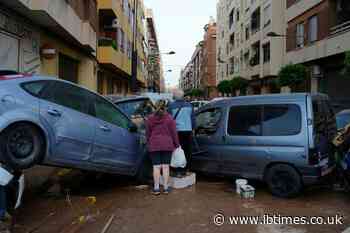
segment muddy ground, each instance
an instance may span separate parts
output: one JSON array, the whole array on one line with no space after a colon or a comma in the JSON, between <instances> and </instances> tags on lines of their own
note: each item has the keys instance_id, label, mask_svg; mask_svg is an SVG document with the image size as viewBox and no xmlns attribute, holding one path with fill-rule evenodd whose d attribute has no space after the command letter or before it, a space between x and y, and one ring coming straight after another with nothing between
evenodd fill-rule
<instances>
[{"instance_id":1,"label":"muddy ground","mask_svg":"<svg viewBox=\"0 0 350 233\"><path fill-rule=\"evenodd\" d=\"M312 233L341 232L350 226L350 193L336 192L325 186L318 186L307 190L300 197L293 199L281 199L273 197L269 194L263 184L256 183L257 192L254 200L243 200L237 195L231 191L233 181L221 178L211 178L200 176L197 183L194 187L181 190L174 190L170 195L152 196L149 189L144 187L139 187L133 182L125 178L115 177L103 177L93 182L89 179L78 179L78 184L71 178L72 187L65 187L67 195L59 195L54 192L27 196L24 204L18 213L14 233L76 233L97 233L101 232L111 216L115 216L109 228L105 233L119 232L124 233L138 233L142 232L163 233L195 233L214 232L275 233L279 232L294 233ZM265 214L279 214L285 216L331 216L340 215L344 217L344 225L231 225L227 223L221 226L216 226L213 222L213 218L218 212L228 216L261 216ZM93 198L88 199L89 195L96 197L96 204Z\"/></svg>"}]
</instances>

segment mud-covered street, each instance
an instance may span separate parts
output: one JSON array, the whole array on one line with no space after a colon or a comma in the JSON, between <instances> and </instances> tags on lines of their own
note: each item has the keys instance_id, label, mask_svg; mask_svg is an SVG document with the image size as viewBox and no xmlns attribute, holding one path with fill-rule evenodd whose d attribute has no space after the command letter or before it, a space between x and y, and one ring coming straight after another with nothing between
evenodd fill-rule
<instances>
[{"instance_id":1,"label":"mud-covered street","mask_svg":"<svg viewBox=\"0 0 350 233\"><path fill-rule=\"evenodd\" d=\"M54 233L67 232L71 233L80 232L88 233L105 232L115 232L128 233L151 232L158 233L171 232L241 232L264 233L285 232L289 233L334 232L343 232L350 224L349 194L336 192L325 186L309 189L299 197L294 199L281 199L270 196L263 184L255 184L257 191L255 200L243 200L238 195L231 191L231 185L228 179L218 178L209 178L200 176L197 183L194 187L181 190L175 190L168 195L152 196L149 189L143 186L138 186L128 180L116 178L102 178L94 182L87 180L80 180L78 185L72 179L72 187L65 187L69 195L60 195L54 192L47 192L27 198L24 205L18 212L14 232L19 233ZM231 225L227 222L221 226L216 226L213 222L213 217L219 213L223 213L226 217L233 216L262 216L266 214L278 214L284 216L334 216L339 215L344 217L344 225ZM109 220L112 220L108 228L103 231Z\"/></svg>"}]
</instances>

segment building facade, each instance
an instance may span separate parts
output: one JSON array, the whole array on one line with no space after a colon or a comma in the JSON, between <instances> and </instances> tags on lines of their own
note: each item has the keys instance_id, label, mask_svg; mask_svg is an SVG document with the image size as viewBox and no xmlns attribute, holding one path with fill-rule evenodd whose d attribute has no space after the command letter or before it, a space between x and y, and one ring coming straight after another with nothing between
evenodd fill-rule
<instances>
[{"instance_id":1,"label":"building facade","mask_svg":"<svg viewBox=\"0 0 350 233\"><path fill-rule=\"evenodd\" d=\"M192 55L191 59L186 66L181 72L180 83L180 87L186 94L190 92L193 89L201 89L202 73L203 64L202 66L203 56L203 48L204 42L202 41L196 45L196 48Z\"/></svg>"},{"instance_id":2,"label":"building facade","mask_svg":"<svg viewBox=\"0 0 350 233\"><path fill-rule=\"evenodd\" d=\"M345 52L350 50L350 2L347 0L322 0L306 1L286 0L287 36L287 56L286 63L303 64L309 68L310 72L310 79L305 83L305 87L308 91L317 92L322 92L328 94L335 103L341 108L350 108L350 100L348 91L350 84L350 75L343 72L344 64Z\"/></svg>"},{"instance_id":3,"label":"building facade","mask_svg":"<svg viewBox=\"0 0 350 233\"><path fill-rule=\"evenodd\" d=\"M212 17L209 24L205 25L204 30L205 31L204 36L202 48L202 55L200 81L200 88L204 93L204 97L207 99L211 99L218 96L216 85L217 87L216 80L216 45L217 27L215 22Z\"/></svg>"},{"instance_id":4,"label":"building facade","mask_svg":"<svg viewBox=\"0 0 350 233\"><path fill-rule=\"evenodd\" d=\"M98 92L105 95L117 94L120 95L126 95L131 93L132 77L132 70L133 48L137 50L137 85L141 91L146 88L146 82L145 77L146 71L146 53L144 28L145 12L142 0L98 0L99 33L98 38L98 61L100 65L98 75Z\"/></svg>"},{"instance_id":5,"label":"building facade","mask_svg":"<svg viewBox=\"0 0 350 233\"><path fill-rule=\"evenodd\" d=\"M147 86L149 91L156 92L162 92L164 88L163 86L164 82L164 78L161 60L161 56L159 47L158 38L153 11L150 9L146 9L146 41L148 49L148 58L147 62L148 72Z\"/></svg>"},{"instance_id":6,"label":"building facade","mask_svg":"<svg viewBox=\"0 0 350 233\"><path fill-rule=\"evenodd\" d=\"M96 50L97 46L96 33L98 29L97 6L96 0L59 1L53 0L33 0L29 1L21 0L15 0L13 1L1 1L0 6L0 69L8 69L22 72L48 75L71 81L84 86L94 91L97 91L97 73Z\"/></svg>"},{"instance_id":7,"label":"building facade","mask_svg":"<svg viewBox=\"0 0 350 233\"><path fill-rule=\"evenodd\" d=\"M268 37L268 33L273 32L280 34L285 34L285 1L261 0L252 0L248 1L238 0L220 0L217 6L217 29L218 33L217 40L217 59L218 63L217 80L219 82L226 79L231 79L235 77L241 77L249 80L248 94L261 94L275 92L280 91L275 88L275 82L277 75L285 60L285 40L281 39Z\"/></svg>"}]
</instances>

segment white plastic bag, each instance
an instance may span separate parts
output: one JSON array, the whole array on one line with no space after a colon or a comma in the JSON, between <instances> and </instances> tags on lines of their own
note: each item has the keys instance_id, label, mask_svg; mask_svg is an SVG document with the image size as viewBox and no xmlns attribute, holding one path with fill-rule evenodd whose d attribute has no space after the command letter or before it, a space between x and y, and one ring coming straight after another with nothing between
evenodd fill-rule
<instances>
[{"instance_id":1,"label":"white plastic bag","mask_svg":"<svg viewBox=\"0 0 350 233\"><path fill-rule=\"evenodd\" d=\"M171 166L171 167L178 168L185 168L187 163L184 151L183 150L181 147L179 147L172 153Z\"/></svg>"}]
</instances>

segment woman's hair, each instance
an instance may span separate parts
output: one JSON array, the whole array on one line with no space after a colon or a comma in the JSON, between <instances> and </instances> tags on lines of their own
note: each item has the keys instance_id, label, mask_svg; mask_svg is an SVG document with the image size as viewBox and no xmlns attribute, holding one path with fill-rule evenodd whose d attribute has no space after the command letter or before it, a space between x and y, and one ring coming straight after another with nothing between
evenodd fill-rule
<instances>
[{"instance_id":1,"label":"woman's hair","mask_svg":"<svg viewBox=\"0 0 350 233\"><path fill-rule=\"evenodd\" d=\"M158 115L163 115L166 110L166 102L163 100L158 100L155 105L155 110L156 108L155 113Z\"/></svg>"}]
</instances>

